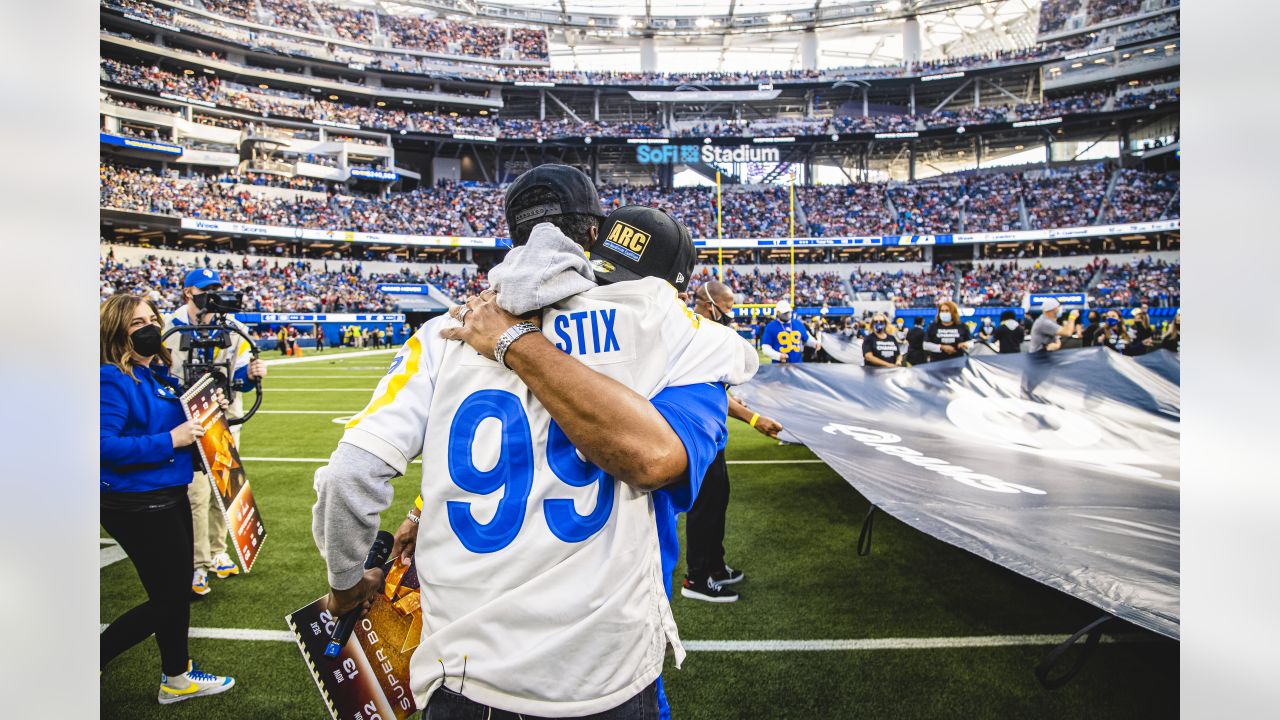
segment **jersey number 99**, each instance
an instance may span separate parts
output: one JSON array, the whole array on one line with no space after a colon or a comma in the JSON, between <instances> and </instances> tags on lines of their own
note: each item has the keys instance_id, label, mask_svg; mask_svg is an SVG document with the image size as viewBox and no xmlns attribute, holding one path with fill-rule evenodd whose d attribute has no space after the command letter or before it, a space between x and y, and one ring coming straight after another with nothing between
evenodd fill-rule
<instances>
[{"instance_id":1,"label":"jersey number 99","mask_svg":"<svg viewBox=\"0 0 1280 720\"><path fill-rule=\"evenodd\" d=\"M778 348L779 352L783 354L789 354L795 352L803 352L803 347L800 330L790 330L788 331L780 331L777 336Z\"/></svg>"},{"instance_id":2,"label":"jersey number 99","mask_svg":"<svg viewBox=\"0 0 1280 720\"><path fill-rule=\"evenodd\" d=\"M470 395L460 404L451 424L447 455L448 470L454 483L466 492L486 496L502 488L504 492L489 523L476 522L469 502L447 501L446 506L450 526L465 548L476 553L498 552L515 540L523 524L534 479L534 451L529 419L519 398L505 390L482 390ZM615 491L614 480L597 467L581 459L561 428L553 420L549 427L546 454L548 466L560 481L576 488L596 483L598 487L596 506L588 515L578 514L572 498L552 498L544 501L543 508L548 528L557 538L570 543L583 541L601 529L611 515ZM501 449L497 464L482 472L475 465L471 449L477 431L483 420L495 418L501 423Z\"/></svg>"}]
</instances>

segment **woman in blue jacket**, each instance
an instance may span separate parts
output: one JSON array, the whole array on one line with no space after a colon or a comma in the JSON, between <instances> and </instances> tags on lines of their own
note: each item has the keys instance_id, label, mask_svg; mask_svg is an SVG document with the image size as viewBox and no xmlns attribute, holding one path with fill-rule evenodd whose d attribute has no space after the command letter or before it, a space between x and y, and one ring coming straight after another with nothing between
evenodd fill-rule
<instances>
[{"instance_id":1,"label":"woman in blue jacket","mask_svg":"<svg viewBox=\"0 0 1280 720\"><path fill-rule=\"evenodd\" d=\"M157 307L149 299L122 293L108 298L100 308L100 512L102 525L120 545L134 564L149 600L118 617L100 636L100 662L103 669L113 658L154 634L161 654L162 678L157 699L162 705L222 692L234 686L234 679L201 672L189 661L188 648L190 578L193 571L193 533L187 486L193 481L193 444L204 433L201 424L186 419L180 399L180 383L167 371L172 359L161 341L161 318Z\"/></svg>"}]
</instances>

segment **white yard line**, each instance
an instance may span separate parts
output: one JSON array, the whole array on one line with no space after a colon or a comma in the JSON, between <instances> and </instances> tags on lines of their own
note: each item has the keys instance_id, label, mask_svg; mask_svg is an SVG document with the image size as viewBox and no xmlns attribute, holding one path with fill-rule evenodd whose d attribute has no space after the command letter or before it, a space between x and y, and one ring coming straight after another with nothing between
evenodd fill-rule
<instances>
[{"instance_id":1,"label":"white yard line","mask_svg":"<svg viewBox=\"0 0 1280 720\"><path fill-rule=\"evenodd\" d=\"M127 557L125 551L120 547L116 541L106 538L100 538L100 569L104 568Z\"/></svg>"},{"instance_id":2,"label":"white yard line","mask_svg":"<svg viewBox=\"0 0 1280 720\"><path fill-rule=\"evenodd\" d=\"M279 373L271 373L268 377L268 381L287 380L301 380L328 379L369 380L377 380L383 377L386 373L380 374L358 375L354 373L343 375L287 375Z\"/></svg>"},{"instance_id":3,"label":"white yard line","mask_svg":"<svg viewBox=\"0 0 1280 720\"><path fill-rule=\"evenodd\" d=\"M374 389L367 386L366 387L346 388L289 388L269 387L264 391L269 393L284 392L354 392L368 394Z\"/></svg>"},{"instance_id":4,"label":"white yard line","mask_svg":"<svg viewBox=\"0 0 1280 720\"><path fill-rule=\"evenodd\" d=\"M255 414L280 414L284 415L303 414L308 414L331 415L337 417L348 415L353 415L360 412L359 410L342 411L328 410L260 410Z\"/></svg>"},{"instance_id":5,"label":"white yard line","mask_svg":"<svg viewBox=\"0 0 1280 720\"><path fill-rule=\"evenodd\" d=\"M313 349L311 354L300 357L286 357L263 360L264 364L271 366L288 365L320 361L339 360L377 355L397 352L398 348L374 349L325 355L321 353L316 353Z\"/></svg>"},{"instance_id":6,"label":"white yard line","mask_svg":"<svg viewBox=\"0 0 1280 720\"><path fill-rule=\"evenodd\" d=\"M741 641L691 640L682 643L689 652L784 652L906 650L1038 646L1052 646L1064 642L1070 635L1013 635L919 638L891 638L824 640L779 640ZM296 642L292 631L239 628L202 628L194 627L189 630L189 637L208 639L254 641ZM1104 636L1101 641L1106 643L1130 641L1139 638Z\"/></svg>"},{"instance_id":7,"label":"white yard line","mask_svg":"<svg viewBox=\"0 0 1280 720\"><path fill-rule=\"evenodd\" d=\"M327 463L330 458L296 457L264 457L242 456L240 460L250 462L274 462L297 463ZM773 465L807 463L819 463L823 461L816 459L797 459L795 460L756 460L728 461L729 465L741 464L752 465ZM321 412L319 411L287 411L291 412ZM420 459L412 461L420 464Z\"/></svg>"}]
</instances>

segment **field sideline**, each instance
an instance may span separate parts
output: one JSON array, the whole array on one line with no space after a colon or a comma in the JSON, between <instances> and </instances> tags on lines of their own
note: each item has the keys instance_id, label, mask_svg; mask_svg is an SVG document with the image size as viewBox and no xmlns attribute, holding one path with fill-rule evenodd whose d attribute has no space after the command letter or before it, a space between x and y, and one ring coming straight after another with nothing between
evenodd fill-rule
<instances>
[{"instance_id":1,"label":"field sideline","mask_svg":"<svg viewBox=\"0 0 1280 720\"><path fill-rule=\"evenodd\" d=\"M1042 690L1031 672L1052 645L1100 615L1094 608L924 535L882 514L877 520L871 556L857 557L854 547L868 502L802 446L781 446L732 420L728 453L732 486L727 539L728 561L746 572L739 603L721 606L673 598L676 619L691 652L680 671L669 665L665 679L675 718L1089 718L1170 717L1178 714L1178 643L1160 639L1103 644L1075 681L1057 691ZM155 702L160 663L153 640L119 657L104 673L100 693L103 718L327 718L327 711L282 618L326 591L325 572L310 535L311 476L342 435L339 420L362 409L391 356L387 353L271 365L262 412L246 425L241 450L269 535L253 574L212 581L212 593L193 603L191 653L206 670L236 676L237 687L225 694L165 708ZM104 623L145 598L130 562L117 559L101 568L100 616ZM418 464L396 482L396 502L383 519L388 530L398 525L421 477ZM104 564L113 547L104 541Z\"/></svg>"}]
</instances>

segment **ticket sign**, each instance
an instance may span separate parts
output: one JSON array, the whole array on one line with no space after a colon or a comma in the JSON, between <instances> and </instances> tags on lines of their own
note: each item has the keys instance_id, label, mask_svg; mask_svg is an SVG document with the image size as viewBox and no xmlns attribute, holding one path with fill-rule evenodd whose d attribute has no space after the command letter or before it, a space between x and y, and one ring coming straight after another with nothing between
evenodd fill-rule
<instances>
[{"instance_id":1,"label":"ticket sign","mask_svg":"<svg viewBox=\"0 0 1280 720\"><path fill-rule=\"evenodd\" d=\"M245 572L250 571L265 540L266 532L231 432L224 414L215 397L216 383L212 375L206 375L182 396L184 411L188 419L198 421L206 431L196 444L201 462L227 524L236 551Z\"/></svg>"}]
</instances>

